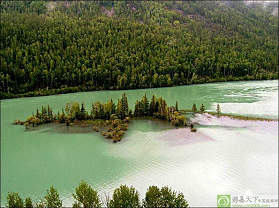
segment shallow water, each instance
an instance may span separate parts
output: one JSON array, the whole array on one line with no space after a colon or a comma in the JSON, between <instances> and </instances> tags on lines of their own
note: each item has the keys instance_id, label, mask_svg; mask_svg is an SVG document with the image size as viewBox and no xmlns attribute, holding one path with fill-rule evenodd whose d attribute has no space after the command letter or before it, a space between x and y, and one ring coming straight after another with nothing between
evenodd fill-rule
<instances>
[{"instance_id":1,"label":"shallow water","mask_svg":"<svg viewBox=\"0 0 279 208\"><path fill-rule=\"evenodd\" d=\"M203 206L207 205L216 206L216 195L225 193L234 194L252 193L257 194L278 194L278 122L268 122L240 121L227 118L218 118L207 115L193 117L194 121L200 124L197 133L192 133L187 129L174 129L163 123L143 120L134 121L129 124L129 129L121 142L117 144L113 144L98 133L68 129L64 127L47 125L31 131L25 131L23 126L15 126L10 124L16 119L23 120L42 105L49 104L55 110L61 109L65 103L73 101L84 102L88 110L93 101L105 101L109 98L118 99L124 91L127 94L130 106L145 93L150 97L154 94L166 98L168 104L174 104L178 101L180 109L189 109L194 102L199 106L203 103L210 110L216 110L216 103L220 104L222 112L270 118L278 118L278 81L267 81L233 82L139 90L87 92L43 97L13 99L1 101L1 201L3 206L8 192L15 191L20 193L24 197L31 196L34 200L44 195L49 185L54 185L60 192L64 200L64 205L71 205L71 194L81 180L85 180L98 190L102 196L108 193L121 184L133 185L138 189L142 197L149 185L167 185L183 193L189 201L191 206Z\"/></svg>"}]
</instances>

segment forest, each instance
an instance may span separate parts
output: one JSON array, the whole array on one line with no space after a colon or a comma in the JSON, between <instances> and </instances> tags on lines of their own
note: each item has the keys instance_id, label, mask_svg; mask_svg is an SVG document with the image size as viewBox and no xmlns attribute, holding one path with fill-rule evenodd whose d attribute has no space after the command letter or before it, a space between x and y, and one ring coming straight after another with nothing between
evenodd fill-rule
<instances>
[{"instance_id":1,"label":"forest","mask_svg":"<svg viewBox=\"0 0 279 208\"><path fill-rule=\"evenodd\" d=\"M165 2L128 1L110 2L106 1L92 2L79 2L20 1L16 2L8 1L1 1L0 65L0 99L28 96L38 96L82 91L130 89L173 86L222 81L278 79L278 19L269 10L256 5L247 6L242 1L230 2L217 1Z\"/></svg>"}]
</instances>

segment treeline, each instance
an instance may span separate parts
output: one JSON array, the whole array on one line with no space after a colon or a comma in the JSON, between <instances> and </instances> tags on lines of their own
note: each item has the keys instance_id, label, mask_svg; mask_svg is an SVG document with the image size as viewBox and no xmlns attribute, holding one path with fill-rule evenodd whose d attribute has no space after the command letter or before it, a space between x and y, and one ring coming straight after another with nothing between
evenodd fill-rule
<instances>
[{"instance_id":1,"label":"treeline","mask_svg":"<svg viewBox=\"0 0 279 208\"><path fill-rule=\"evenodd\" d=\"M22 96L33 96L82 91L110 89L128 89L172 86L186 84L234 80L269 79L278 78L277 19L263 10L256 8L249 9L242 3L232 3L224 4L218 2L97 2L1 2L0 47L0 99Z\"/></svg>"},{"instance_id":2,"label":"treeline","mask_svg":"<svg viewBox=\"0 0 279 208\"><path fill-rule=\"evenodd\" d=\"M189 205L183 194L172 190L168 187L162 187L161 189L156 186L150 186L148 189L142 202L140 201L139 194L133 186L129 187L125 185L122 185L114 190L111 200L107 195L103 202L96 190L95 190L89 185L86 182L82 181L76 189L74 194L72 195L75 201L71 207L78 208L99 208L103 207L112 208L152 208L156 207L177 208L184 208L189 207ZM52 186L47 190L47 194L38 202L34 203L30 197L28 197L24 200L20 197L18 193L8 193L7 200L7 207L10 208L34 208L32 207L43 208L45 207L50 208L62 208L62 201L57 190Z\"/></svg>"},{"instance_id":3,"label":"treeline","mask_svg":"<svg viewBox=\"0 0 279 208\"><path fill-rule=\"evenodd\" d=\"M107 101L107 103L102 103L98 101L92 104L91 111L87 111L83 103L81 105L77 102L65 104L67 105L55 114L49 105L46 107L42 106L41 111L38 108L35 113L24 121L17 120L13 123L24 125L28 129L30 126L35 127L46 123L55 122L64 123L69 126L73 123L78 123L82 121L85 123L90 123L90 121L96 121L101 120L104 122L93 122L93 130L98 131L105 126L107 127L102 133L102 135L116 142L120 141L125 132L128 128L128 123L131 117L144 117L155 118L168 121L173 125L177 127L187 125L186 118L178 112L178 103L174 106L168 106L165 100L161 97L157 98L153 95L150 101L145 94L141 100L137 100L133 109L135 110L129 109L127 96L124 93L117 103L116 105L112 99Z\"/></svg>"}]
</instances>

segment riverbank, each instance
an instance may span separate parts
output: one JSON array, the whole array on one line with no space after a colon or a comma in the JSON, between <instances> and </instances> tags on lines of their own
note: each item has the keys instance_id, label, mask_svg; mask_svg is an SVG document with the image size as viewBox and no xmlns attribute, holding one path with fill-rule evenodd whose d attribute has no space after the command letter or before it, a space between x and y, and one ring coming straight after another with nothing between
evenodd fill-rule
<instances>
[{"instance_id":1,"label":"riverbank","mask_svg":"<svg viewBox=\"0 0 279 208\"><path fill-rule=\"evenodd\" d=\"M237 78L239 77L234 77L215 79L208 79L204 78L204 79L195 80L178 85L164 86L151 87L127 88L121 88L113 86L106 88L93 86L93 87L88 86L84 86L68 87L57 89L40 89L36 91L32 91L25 93L17 94L2 92L0 92L0 100L17 98L32 97L46 96L64 94L82 92L102 91L111 90L127 90L146 89L150 89L161 88L170 87L183 86L192 85L203 84L212 83L229 82L250 81L261 81L274 80L278 79L278 74L276 74L269 78L271 79L267 79L252 77L245 77Z\"/></svg>"}]
</instances>

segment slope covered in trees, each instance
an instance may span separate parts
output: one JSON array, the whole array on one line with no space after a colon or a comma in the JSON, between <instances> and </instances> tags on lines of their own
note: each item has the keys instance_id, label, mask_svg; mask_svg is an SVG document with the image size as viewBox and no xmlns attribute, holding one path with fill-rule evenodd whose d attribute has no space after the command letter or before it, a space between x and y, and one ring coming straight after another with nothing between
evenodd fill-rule
<instances>
[{"instance_id":1,"label":"slope covered in trees","mask_svg":"<svg viewBox=\"0 0 279 208\"><path fill-rule=\"evenodd\" d=\"M1 43L0 58L1 63L0 80L0 99L21 96L32 96L91 90L114 89L127 89L172 86L186 84L233 80L267 79L278 78L278 47L277 18L269 10L257 5L247 6L242 2L128 2L124 1L116 2L26 2L8 2L1 2Z\"/></svg>"}]
</instances>

